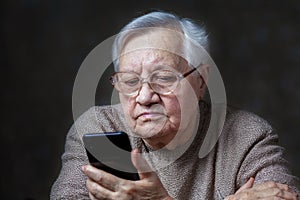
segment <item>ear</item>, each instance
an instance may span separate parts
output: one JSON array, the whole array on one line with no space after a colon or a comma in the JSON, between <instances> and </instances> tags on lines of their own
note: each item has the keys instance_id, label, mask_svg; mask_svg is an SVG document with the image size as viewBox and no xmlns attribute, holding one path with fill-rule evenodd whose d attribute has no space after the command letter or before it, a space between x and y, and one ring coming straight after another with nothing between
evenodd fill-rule
<instances>
[{"instance_id":1,"label":"ear","mask_svg":"<svg viewBox=\"0 0 300 200\"><path fill-rule=\"evenodd\" d=\"M204 97L206 90L206 88L209 76L209 70L210 66L207 64L202 64L202 65L199 69L198 71L200 75L199 78L200 87L198 97L199 101L200 100Z\"/></svg>"}]
</instances>

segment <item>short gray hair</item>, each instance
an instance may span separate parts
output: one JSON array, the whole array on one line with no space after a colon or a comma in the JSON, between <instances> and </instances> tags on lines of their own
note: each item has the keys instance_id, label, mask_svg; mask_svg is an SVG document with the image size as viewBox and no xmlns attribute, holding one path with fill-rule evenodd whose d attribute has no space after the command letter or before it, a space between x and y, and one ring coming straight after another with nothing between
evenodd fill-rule
<instances>
[{"instance_id":1,"label":"short gray hair","mask_svg":"<svg viewBox=\"0 0 300 200\"><path fill-rule=\"evenodd\" d=\"M134 33L134 30L139 30L147 28L166 28L179 31L183 33L185 37L190 39L198 46L202 47L206 52L209 48L208 35L203 25L199 25L191 19L187 18L181 18L176 14L160 11L155 11L150 13L143 15L134 19L121 29L120 33L116 37L113 44L112 48L112 52L113 60L115 71L118 71L119 65L119 56L121 53L123 47L127 40L136 33ZM187 60L190 64L189 58L194 55L189 55L189 51L185 51L186 53ZM186 48L190 46L189 44L185 44Z\"/></svg>"}]
</instances>

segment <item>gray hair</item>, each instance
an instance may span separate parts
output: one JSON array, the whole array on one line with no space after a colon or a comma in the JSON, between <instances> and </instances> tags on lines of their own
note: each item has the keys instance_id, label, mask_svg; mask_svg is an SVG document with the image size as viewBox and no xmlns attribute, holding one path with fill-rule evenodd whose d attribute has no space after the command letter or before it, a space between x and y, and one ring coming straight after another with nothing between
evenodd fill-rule
<instances>
[{"instance_id":1,"label":"gray hair","mask_svg":"<svg viewBox=\"0 0 300 200\"><path fill-rule=\"evenodd\" d=\"M184 37L191 41L205 50L208 51L209 47L208 36L206 31L203 25L199 25L191 19L187 18L182 18L172 13L164 12L160 11L157 11L146 14L134 19L121 29L120 33L116 37L113 44L112 48L112 52L113 60L115 71L118 71L119 65L119 56L121 53L123 47L129 39L133 36L142 32L145 32L146 28L166 28L179 31L183 33ZM190 42L185 44L185 57L190 65L196 53L192 50L188 50L188 48L196 45L191 45Z\"/></svg>"}]
</instances>

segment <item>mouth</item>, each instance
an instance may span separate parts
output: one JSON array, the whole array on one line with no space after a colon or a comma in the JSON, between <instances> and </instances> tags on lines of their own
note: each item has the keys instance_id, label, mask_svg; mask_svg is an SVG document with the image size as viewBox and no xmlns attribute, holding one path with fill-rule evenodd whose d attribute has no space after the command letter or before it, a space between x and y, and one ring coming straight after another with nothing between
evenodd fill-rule
<instances>
[{"instance_id":1,"label":"mouth","mask_svg":"<svg viewBox=\"0 0 300 200\"><path fill-rule=\"evenodd\" d=\"M150 121L157 120L163 117L165 117L165 114L158 112L145 112L140 114L135 118L137 119L141 119L143 121Z\"/></svg>"}]
</instances>

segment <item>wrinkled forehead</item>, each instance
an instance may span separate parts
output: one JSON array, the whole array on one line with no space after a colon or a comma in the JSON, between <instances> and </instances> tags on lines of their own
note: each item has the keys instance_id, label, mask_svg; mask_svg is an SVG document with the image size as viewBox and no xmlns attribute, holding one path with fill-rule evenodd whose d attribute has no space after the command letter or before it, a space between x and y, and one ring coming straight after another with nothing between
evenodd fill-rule
<instances>
[{"instance_id":1,"label":"wrinkled forehead","mask_svg":"<svg viewBox=\"0 0 300 200\"><path fill-rule=\"evenodd\" d=\"M164 28L153 28L153 29L141 32L134 34L127 38L123 45L120 56L121 57L124 55L134 52L138 52L140 50L159 50L159 51L168 53L176 55L182 57L183 59L185 54L184 51L184 36L181 32Z\"/></svg>"},{"instance_id":2,"label":"wrinkled forehead","mask_svg":"<svg viewBox=\"0 0 300 200\"><path fill-rule=\"evenodd\" d=\"M124 54L120 57L119 62L119 70L122 71L135 71L139 74L142 67L143 68L147 71L152 71L160 69L173 69L181 71L185 63L181 57L177 55L163 50L157 49L140 49L135 51L131 51L130 53Z\"/></svg>"},{"instance_id":3,"label":"wrinkled forehead","mask_svg":"<svg viewBox=\"0 0 300 200\"><path fill-rule=\"evenodd\" d=\"M118 58L117 59L131 52L135 52L139 50L143 50L147 49L158 50L170 53L182 58L186 60L189 64L193 66L197 66L201 63L203 63L204 57L207 54L203 47L198 45L198 43L192 40L186 35L182 32L177 30L165 28L159 28L146 28L135 30L125 33L126 37L123 38L123 42L120 46Z\"/></svg>"}]
</instances>

